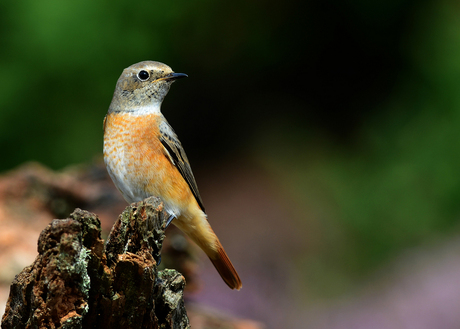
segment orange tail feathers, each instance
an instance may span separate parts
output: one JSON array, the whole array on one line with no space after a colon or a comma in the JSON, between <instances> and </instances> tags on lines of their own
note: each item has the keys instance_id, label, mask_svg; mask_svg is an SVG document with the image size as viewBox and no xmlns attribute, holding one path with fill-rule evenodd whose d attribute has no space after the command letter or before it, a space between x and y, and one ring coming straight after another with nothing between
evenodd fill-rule
<instances>
[{"instance_id":1,"label":"orange tail feathers","mask_svg":"<svg viewBox=\"0 0 460 329\"><path fill-rule=\"evenodd\" d=\"M242 286L241 280L237 272L233 266L230 260L220 242L217 239L217 251L212 255L208 254L209 258L220 275L224 281L231 289L235 289L240 290Z\"/></svg>"}]
</instances>

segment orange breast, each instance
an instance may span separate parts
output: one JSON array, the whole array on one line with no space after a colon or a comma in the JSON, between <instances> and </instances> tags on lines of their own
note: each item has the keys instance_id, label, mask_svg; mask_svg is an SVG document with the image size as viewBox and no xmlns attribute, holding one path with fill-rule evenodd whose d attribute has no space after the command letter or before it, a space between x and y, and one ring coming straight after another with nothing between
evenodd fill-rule
<instances>
[{"instance_id":1,"label":"orange breast","mask_svg":"<svg viewBox=\"0 0 460 329\"><path fill-rule=\"evenodd\" d=\"M107 114L104 130L104 159L109 173L117 187L129 203L139 201L149 196L158 196L163 199L166 208L177 215L181 214L194 199L189 187L178 170L165 155L163 147L160 141L159 124L164 119L162 115L151 114L145 115L117 114Z\"/></svg>"}]
</instances>

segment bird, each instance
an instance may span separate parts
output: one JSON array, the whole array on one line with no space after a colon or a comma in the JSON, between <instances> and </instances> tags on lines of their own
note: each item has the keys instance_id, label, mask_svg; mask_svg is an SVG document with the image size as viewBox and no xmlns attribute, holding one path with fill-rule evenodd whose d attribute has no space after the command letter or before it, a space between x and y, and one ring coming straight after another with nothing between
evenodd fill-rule
<instances>
[{"instance_id":1,"label":"bird","mask_svg":"<svg viewBox=\"0 0 460 329\"><path fill-rule=\"evenodd\" d=\"M103 148L104 161L108 172L115 185L129 204L140 201L151 196L157 196L163 201L165 211L169 216L167 225L171 222L194 241L207 255L225 283L232 289L240 290L242 286L241 280L217 236L209 224L203 203L187 156L175 132L161 112L161 105L173 82L186 77L184 73L175 73L168 65L155 61L144 61L132 65L124 69L116 85L113 97L103 124L104 129Z\"/></svg>"}]
</instances>

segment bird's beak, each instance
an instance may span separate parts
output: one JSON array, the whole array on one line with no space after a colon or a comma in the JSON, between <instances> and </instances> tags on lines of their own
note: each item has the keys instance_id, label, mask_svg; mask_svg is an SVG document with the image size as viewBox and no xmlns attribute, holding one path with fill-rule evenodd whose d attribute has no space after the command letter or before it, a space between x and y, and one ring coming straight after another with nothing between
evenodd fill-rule
<instances>
[{"instance_id":1,"label":"bird's beak","mask_svg":"<svg viewBox=\"0 0 460 329\"><path fill-rule=\"evenodd\" d=\"M181 78L185 78L189 76L183 73L171 73L166 76L162 78L161 78L157 80L162 80L173 81Z\"/></svg>"}]
</instances>

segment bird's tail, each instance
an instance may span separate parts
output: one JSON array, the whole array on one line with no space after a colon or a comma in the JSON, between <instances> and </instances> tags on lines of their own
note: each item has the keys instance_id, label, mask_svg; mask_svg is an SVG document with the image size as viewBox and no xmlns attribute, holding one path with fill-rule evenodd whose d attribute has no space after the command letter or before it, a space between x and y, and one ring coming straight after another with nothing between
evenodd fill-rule
<instances>
[{"instance_id":1,"label":"bird's tail","mask_svg":"<svg viewBox=\"0 0 460 329\"><path fill-rule=\"evenodd\" d=\"M203 211L199 210L193 216L177 218L173 223L186 234L205 252L224 281L232 289L241 289L242 283L240 278L215 233L210 226L205 214Z\"/></svg>"},{"instance_id":2,"label":"bird's tail","mask_svg":"<svg viewBox=\"0 0 460 329\"><path fill-rule=\"evenodd\" d=\"M240 290L242 286L241 280L238 274L221 244L217 238L216 245L216 250L205 250L206 253L216 269L224 281L231 289L235 289Z\"/></svg>"}]
</instances>

